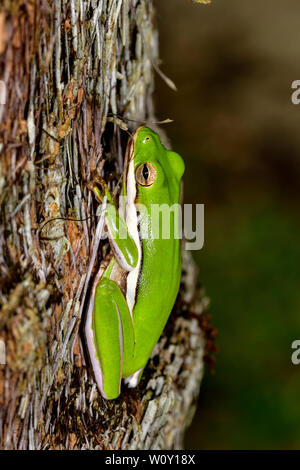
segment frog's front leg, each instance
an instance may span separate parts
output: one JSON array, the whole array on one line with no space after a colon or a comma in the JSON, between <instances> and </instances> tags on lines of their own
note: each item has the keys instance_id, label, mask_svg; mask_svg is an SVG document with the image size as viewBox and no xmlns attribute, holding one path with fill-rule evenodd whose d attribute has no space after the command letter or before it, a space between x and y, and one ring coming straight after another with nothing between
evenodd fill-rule
<instances>
[{"instance_id":1,"label":"frog's front leg","mask_svg":"<svg viewBox=\"0 0 300 470\"><path fill-rule=\"evenodd\" d=\"M120 392L120 388L122 376L122 369L123 363L131 363L134 353L134 330L131 315L125 298L120 288L116 282L104 277L95 281L88 311L86 326L85 330L89 352L97 384L104 398L109 399L117 398Z\"/></svg>"},{"instance_id":2,"label":"frog's front leg","mask_svg":"<svg viewBox=\"0 0 300 470\"><path fill-rule=\"evenodd\" d=\"M97 185L100 184L103 189L103 192L108 201L105 212L105 223L108 234L109 242L113 250L115 256L121 268L127 271L130 271L137 266L139 258L139 251L134 240L130 235L124 218L120 216L113 201L110 193L104 181L98 177L98 180L94 183L89 183L89 189L93 191L98 202L102 203L103 199L103 195Z\"/></svg>"}]
</instances>

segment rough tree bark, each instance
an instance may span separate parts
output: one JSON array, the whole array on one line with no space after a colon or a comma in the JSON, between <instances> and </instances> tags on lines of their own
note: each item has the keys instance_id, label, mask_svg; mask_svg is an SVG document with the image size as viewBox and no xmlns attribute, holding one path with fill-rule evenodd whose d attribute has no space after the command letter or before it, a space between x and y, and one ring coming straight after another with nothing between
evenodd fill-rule
<instances>
[{"instance_id":1,"label":"rough tree bark","mask_svg":"<svg viewBox=\"0 0 300 470\"><path fill-rule=\"evenodd\" d=\"M203 355L211 346L212 330L203 314L208 303L196 286L197 273L189 256L184 253L184 268L181 292L165 331L150 360L139 387L130 391L124 387L122 395L115 402L104 401L99 394L86 358L82 334L82 322L91 281L101 258L109 249L107 243L101 243L96 260L92 259L97 222L95 204L86 184L97 167L112 188L116 188L122 170L124 150L128 136L126 130L132 131L137 125L125 119L150 122L155 120L152 98L154 83L154 70L158 70L158 40L153 3L147 0L3 0L0 14L0 77L6 86L6 103L0 106L0 143L1 159L0 196L1 218L0 280L1 295L0 338L6 349L6 365L0 365L0 447L6 449L166 449L182 447L184 432L193 414L203 370ZM62 219L83 219L82 222Z\"/></svg>"}]
</instances>

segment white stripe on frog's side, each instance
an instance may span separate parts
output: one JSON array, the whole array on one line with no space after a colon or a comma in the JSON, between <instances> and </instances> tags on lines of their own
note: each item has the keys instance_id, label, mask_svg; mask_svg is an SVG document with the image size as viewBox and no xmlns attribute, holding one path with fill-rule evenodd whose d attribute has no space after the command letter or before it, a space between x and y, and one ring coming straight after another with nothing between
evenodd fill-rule
<instances>
[{"instance_id":1,"label":"white stripe on frog's side","mask_svg":"<svg viewBox=\"0 0 300 470\"><path fill-rule=\"evenodd\" d=\"M127 184L126 207L126 222L129 234L135 242L138 249L138 261L137 266L128 273L127 279L126 300L133 320L133 310L135 303L137 291L137 285L141 268L142 250L138 227L138 218L137 209L135 205L136 193L136 185L134 163L133 155L129 155L129 158L127 162Z\"/></svg>"}]
</instances>

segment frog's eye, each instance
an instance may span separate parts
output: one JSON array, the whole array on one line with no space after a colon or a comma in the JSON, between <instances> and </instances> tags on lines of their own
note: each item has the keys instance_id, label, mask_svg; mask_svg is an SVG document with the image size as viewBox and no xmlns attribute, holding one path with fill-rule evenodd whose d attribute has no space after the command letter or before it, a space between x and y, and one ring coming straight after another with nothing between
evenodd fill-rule
<instances>
[{"instance_id":1,"label":"frog's eye","mask_svg":"<svg viewBox=\"0 0 300 470\"><path fill-rule=\"evenodd\" d=\"M154 182L156 178L157 173L155 168L153 164L148 162L149 163L144 163L139 166L136 171L136 180L139 185L144 186L151 186Z\"/></svg>"}]
</instances>

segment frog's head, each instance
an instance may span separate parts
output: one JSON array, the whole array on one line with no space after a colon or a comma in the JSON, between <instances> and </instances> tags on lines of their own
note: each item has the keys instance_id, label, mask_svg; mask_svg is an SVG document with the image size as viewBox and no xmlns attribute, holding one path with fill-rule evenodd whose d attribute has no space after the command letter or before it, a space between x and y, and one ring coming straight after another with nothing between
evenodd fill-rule
<instances>
[{"instance_id":1,"label":"frog's head","mask_svg":"<svg viewBox=\"0 0 300 470\"><path fill-rule=\"evenodd\" d=\"M173 185L178 186L184 172L184 162L180 155L172 151L167 150L162 143L157 133L147 127L139 127L135 133L133 139L133 154L136 182L140 187L150 188L152 187L157 189L163 186L172 187Z\"/></svg>"}]
</instances>

